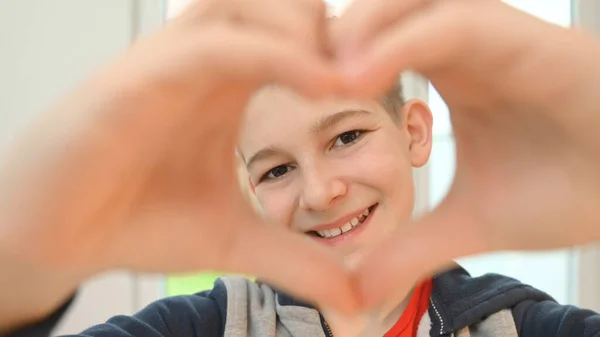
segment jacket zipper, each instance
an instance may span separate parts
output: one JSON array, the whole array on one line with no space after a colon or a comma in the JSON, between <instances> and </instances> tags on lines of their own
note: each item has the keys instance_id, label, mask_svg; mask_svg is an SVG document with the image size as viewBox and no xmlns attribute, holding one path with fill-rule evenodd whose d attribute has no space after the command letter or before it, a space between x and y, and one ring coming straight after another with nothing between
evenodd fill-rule
<instances>
[{"instance_id":1,"label":"jacket zipper","mask_svg":"<svg viewBox=\"0 0 600 337\"><path fill-rule=\"evenodd\" d=\"M324 322L326 329L326 333L328 337L333 337L333 334L329 325L325 320Z\"/></svg>"},{"instance_id":2,"label":"jacket zipper","mask_svg":"<svg viewBox=\"0 0 600 337\"><path fill-rule=\"evenodd\" d=\"M444 327L444 322L434 302L432 298L430 298L430 302L433 309L440 323L440 329L439 334L440 336L443 335Z\"/></svg>"}]
</instances>

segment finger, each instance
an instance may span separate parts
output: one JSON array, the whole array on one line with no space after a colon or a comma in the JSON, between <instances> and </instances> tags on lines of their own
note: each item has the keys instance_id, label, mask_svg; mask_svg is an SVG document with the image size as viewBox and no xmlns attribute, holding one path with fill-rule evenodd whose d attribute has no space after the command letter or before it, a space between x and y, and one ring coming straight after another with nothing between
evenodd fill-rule
<instances>
[{"instance_id":1,"label":"finger","mask_svg":"<svg viewBox=\"0 0 600 337\"><path fill-rule=\"evenodd\" d=\"M206 0L193 2L177 19L176 23L184 24L194 27L211 23L216 23L234 26L239 29L246 29L261 30L266 33L294 39L299 45L306 46L313 50L322 50L325 42L322 23L325 19L326 6L322 0Z\"/></svg>"},{"instance_id":2,"label":"finger","mask_svg":"<svg viewBox=\"0 0 600 337\"><path fill-rule=\"evenodd\" d=\"M241 22L242 28L247 27L252 27L258 29L263 28L267 33L289 38L295 41L298 45L305 46L315 51L324 52L327 45L325 32L326 6L324 2L320 0L265 0L255 1L240 0L236 1L228 1L231 12L235 12Z\"/></svg>"},{"instance_id":3,"label":"finger","mask_svg":"<svg viewBox=\"0 0 600 337\"><path fill-rule=\"evenodd\" d=\"M358 271L361 304L364 308L376 310L389 309L400 303L419 279L426 277L450 265L453 258L474 254L485 251L486 247L484 237L480 229L470 215L468 204L460 200L447 198L436 210L399 231L364 260ZM381 313L385 317L387 313Z\"/></svg>"},{"instance_id":4,"label":"finger","mask_svg":"<svg viewBox=\"0 0 600 337\"><path fill-rule=\"evenodd\" d=\"M398 75L401 71L408 69L423 73L428 70L443 66L452 62L465 50L470 42L469 26L467 22L468 18L463 16L458 8L447 6L449 10L442 10L429 6L415 15L407 16L405 19L381 33L361 52L357 52L343 59L342 70L345 76L349 87L353 89L361 88L370 92L360 92L365 95L375 95L397 81Z\"/></svg>"},{"instance_id":5,"label":"finger","mask_svg":"<svg viewBox=\"0 0 600 337\"><path fill-rule=\"evenodd\" d=\"M399 1L377 0L360 0L351 3L344 13L333 31L333 35L334 43L339 54L344 55L351 55L365 47L375 36L388 27L398 22L407 14L424 5L430 1L426 0L405 0Z\"/></svg>"},{"instance_id":6,"label":"finger","mask_svg":"<svg viewBox=\"0 0 600 337\"><path fill-rule=\"evenodd\" d=\"M535 36L539 30L546 29L548 24L537 24L535 29L525 34L515 31L523 24L531 24L531 16L500 2L492 1L438 1L433 4L426 6L416 14L407 16L403 20L377 36L365 50L343 60L342 69L350 90L362 95L376 95L396 81L400 71L410 69L428 76L433 82L437 79L435 75L447 69L459 67L475 67L474 62L486 62L486 66L494 69L501 65L503 61L525 51L531 44L531 38ZM486 18L480 15L492 11L498 14L492 18ZM501 22L491 22L496 19Z\"/></svg>"},{"instance_id":7,"label":"finger","mask_svg":"<svg viewBox=\"0 0 600 337\"><path fill-rule=\"evenodd\" d=\"M233 270L239 270L249 274L255 275L302 300L306 300L320 307L330 308L346 314L355 314L358 308L358 302L350 273L343 267L342 260L304 236L278 227L260 223L253 226L242 226L236 235L236 240L232 250L229 268Z\"/></svg>"},{"instance_id":8,"label":"finger","mask_svg":"<svg viewBox=\"0 0 600 337\"><path fill-rule=\"evenodd\" d=\"M137 222L128 225L125 231L118 233L118 239L102 251L112 254L103 260L119 262L107 267L131 268L138 271L151 272L185 272L201 270L212 270L252 275L298 298L345 313L355 313L358 308L357 293L349 273L338 258L306 237L291 233L283 228L266 224L258 218L240 194L239 199L226 202L215 192L215 200L185 201L179 205L173 200L171 210L164 206L151 207L146 215ZM231 185L222 188L236 188Z\"/></svg>"},{"instance_id":9,"label":"finger","mask_svg":"<svg viewBox=\"0 0 600 337\"><path fill-rule=\"evenodd\" d=\"M233 32L222 32L220 27L200 37L203 47L201 58L205 63L206 73L211 73L234 80L247 79L252 81L273 82L287 86L309 97L321 97L330 93L339 86L340 78L338 74L331 65L319 54L297 44L294 40L257 32L256 30L246 29Z\"/></svg>"}]
</instances>

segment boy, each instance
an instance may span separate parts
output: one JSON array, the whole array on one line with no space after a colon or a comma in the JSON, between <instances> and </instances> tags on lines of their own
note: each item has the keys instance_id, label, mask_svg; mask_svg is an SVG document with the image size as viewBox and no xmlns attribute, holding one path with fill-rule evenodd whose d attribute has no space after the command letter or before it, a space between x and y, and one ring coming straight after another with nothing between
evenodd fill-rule
<instances>
[{"instance_id":1,"label":"boy","mask_svg":"<svg viewBox=\"0 0 600 337\"><path fill-rule=\"evenodd\" d=\"M260 90L249 104L237 151L248 172L251 192L260 206L262 215L270 222L304 234L344 256L355 256L375 246L411 217L414 199L412 168L424 165L430 155L432 118L428 105L416 100L405 101L397 88L378 101L337 100L329 99L312 104L284 88L272 86ZM368 330L365 336L496 336L501 337L526 336L591 336L600 330L600 316L590 311L557 304L545 293L506 277L494 274L472 279L460 266L420 282L392 313L380 330ZM240 277L223 277L216 282L214 289L194 295L163 299L151 305L132 317L119 316L83 332L82 336L179 336L183 337L252 336L286 336L303 337L359 334L365 322L345 321L290 297L265 284ZM329 321L335 321L337 330L333 331Z\"/></svg>"},{"instance_id":2,"label":"boy","mask_svg":"<svg viewBox=\"0 0 600 337\"><path fill-rule=\"evenodd\" d=\"M132 177L139 162L156 161L156 151L155 144L165 144L164 123L183 126L200 125L205 128L177 129L177 136L186 130L201 141L191 144L185 136L179 143L169 143L168 149L180 150L181 145L189 147L183 154L202 153L203 146L219 154L224 141L217 142L215 138L232 129L230 125L223 125L227 118L207 120L209 116L227 113L236 108L235 104L248 88L244 84L268 81L290 84L304 92L328 92L329 71L319 66L321 62L312 62L315 55L323 51L318 41L319 31L314 29L322 20L321 14L303 18L300 14L313 13L304 1L293 1L283 4L278 0L270 4L260 1L250 5L244 0L246 11L238 11L234 3L208 11L193 12L154 41L140 47L94 82L78 91L46 120L56 121L44 130L26 139L14 152L20 155L27 153L25 162L19 156L7 174L3 174L3 201L3 220L3 232L12 236L2 235L4 247L14 248L8 253L34 250L39 246L64 248L64 242L72 243L76 247L63 250L63 257L77 254L75 266L85 269L94 262L102 264L102 259L78 258L83 252L92 257L100 254L113 253L119 260L119 264L130 255L136 255L133 259L124 262L125 266L141 268L150 266L163 269L176 263L189 267L211 265L205 262L193 264L189 261L179 262L187 257L190 242L208 252L216 250L225 240L215 240L214 236L200 237L179 233L178 239L188 239L188 244L167 245L168 240L160 240L161 245L140 245L148 231L148 226L136 226L137 231L118 231L119 227L98 226L98 222L87 220L97 214L98 205L102 206L102 216L115 208L128 216L123 222L128 224L137 218L129 214L132 195L138 195L136 188L131 194L108 193L115 190L124 191L122 177ZM260 99L261 94L267 95L267 90L258 95L254 103L267 102L281 104L261 107L265 110L259 119L249 118L239 149L248 167L257 199L261 203L265 217L275 223L310 236L319 242L347 256L351 256L378 244L379 240L409 217L412 200L412 183L409 167L422 165L427 159L430 145L429 135L431 122L428 110L422 103L395 101L402 109L391 109L382 102L363 102L329 101L312 106L285 92L270 92L273 97ZM496 132L495 145L501 146L507 134L504 130L506 120L517 125L531 120L531 115L525 113L535 109L552 112L560 111L560 114L537 114L537 118L566 127L539 137L530 137L530 129L522 126L520 135L513 132L511 136L521 136L520 142L513 139L512 146L503 148L507 154L516 147L534 145L539 149L540 139L550 139L568 144L567 148L576 148L579 143L595 143L597 136L594 128L576 127L593 125L596 109L573 109L573 102L581 102L580 107L597 105L590 103L589 95L594 96L597 82L597 69L586 55L594 55L597 51L596 44L584 39L583 44L592 44L592 48L574 48L571 54L549 49L549 45L562 47L565 41L581 42L575 35L569 39L546 26L546 35L540 33L544 28L515 14L511 16L510 11L484 6L501 6L491 2L478 2L478 7L466 1L475 10L464 12L465 7L443 5L437 4L449 2L433 2L431 10L419 11L416 19L403 22L393 44L410 53L385 53L387 61L399 59L403 62L388 65L395 71L368 72L374 77L380 77L380 84L387 74L394 74L397 69L410 65L426 68L448 88L458 89L446 95L459 103L477 97L481 103L488 115L507 116L498 112L512 112L509 118L477 128L481 133L490 130ZM533 336L594 336L600 331L598 315L591 312L557 305L544 294L511 280L496 275L472 280L459 268L425 280L416 286L413 292L396 311L388 335L409 334L426 335ZM256 336L290 335L295 336L317 336L330 333L327 321L331 321L327 312L322 316L314 309L266 286L238 278L224 278L218 282L212 291L196 295L158 301L133 317L117 317L106 324L86 330L86 336L164 336L168 335L187 336L251 335ZM43 307L34 313L40 314L64 294L52 295L68 287L50 288L66 275L54 276L39 270L27 271L28 264L13 263L4 268L2 274L20 288L5 287L4 299L8 296L1 319L4 326L12 327L14 317L26 319L32 307ZM224 217L223 207L229 199L223 198L212 204L190 202L213 200L217 191L214 187L226 189L212 159L213 166L201 172L209 173L203 176L196 170L188 170L212 184L190 185L190 175L177 180L203 198L182 198L195 209L204 207L203 219L193 219L193 227L220 227L228 224ZM391 25L406 17L406 5L414 2L377 2L369 0L362 3L380 5L377 13L386 15L374 15L366 22ZM82 199L81 195L89 196L85 191L97 191L90 187L90 175L95 178L91 185L105 187L110 192L95 194L85 199L91 207L73 207L72 201ZM562 93L564 104L549 110L549 105L557 105L555 99L544 104L530 105L548 93ZM102 234L125 234L136 239L135 244L119 246L111 251L112 240L101 241L104 237L119 240L123 236ZM362 20L348 19L346 24L368 32L370 26L365 24L364 10L354 10ZM210 111L199 121L190 119L189 106L201 106ZM541 218L549 218L548 212L539 212L529 230L533 233L542 233ZM448 40L451 48L419 49L430 45L432 40L445 41L448 36L456 38ZM48 329L62 313L59 309L46 321L39 323L38 328ZM566 60L581 60L579 69L571 67L566 71L557 71ZM507 22L523 23L518 32L504 29ZM373 89L372 77L359 76L355 81L367 83L366 87ZM579 223L590 226L594 221L580 217L573 223L590 232ZM569 235L570 240L553 241L549 245L582 243ZM164 235L172 232L172 216L164 218L170 226L161 226ZM272 15L275 7L281 13L303 20L281 20L285 15ZM492 20L472 20L487 16L481 15L497 9ZM568 83L570 90L560 90L563 86L543 86L547 83ZM311 112L300 116L287 114L287 109ZM563 114L560 107L570 111L584 110L587 114ZM290 270L288 265L282 265L282 274L299 276ZM474 94L472 90L486 87L487 96ZM519 226L529 219L521 214L514 222ZM545 154L565 150L560 145L558 150L541 147ZM554 204L544 200L541 209L549 211ZM347 36L371 39L371 34L353 34ZM91 241L101 250L87 249L85 243ZM513 208L496 206L494 211L507 212ZM535 186L531 189L539 195L548 191ZM285 249L281 253L301 254L299 250ZM235 256L241 259L253 252L247 250ZM11 262L15 258L10 254L4 254L5 261ZM38 257L51 251L37 248ZM137 87L146 82L141 91L132 89L127 84ZM573 90L572 83L578 84L586 90ZM576 215L581 208L571 208L569 215ZM172 202L179 199L167 196L162 201ZM247 230L246 223L241 222L238 231ZM220 23L206 26L202 35L203 22ZM266 41L272 44L250 43L245 41ZM57 214L64 218L70 221L56 221ZM586 194L580 199L596 200ZM208 248L197 242L204 238ZM47 275L48 277L21 277L31 275ZM550 43L543 42L531 45L532 41L554 41ZM480 145L478 150L488 151L488 147ZM320 261L315 261L315 269L323 265ZM481 31L487 34L468 34L473 31ZM590 74L581 77L581 68ZM110 268L116 259L107 259ZM426 19L443 25L430 25ZM45 245L32 245L32 239ZM86 230L98 235L85 236ZM571 168L567 173L582 172ZM24 331L23 335L32 336L32 332ZM540 52L549 56L539 59ZM498 61L493 55L505 56ZM173 250L187 254L171 254ZM386 7L388 3L402 5ZM555 116L570 116L562 120ZM512 232L504 229L509 238ZM260 29L249 30L249 25ZM428 39L418 38L423 33ZM592 130L582 134L581 129ZM399 271L394 264L387 265ZM255 115L250 107L249 116ZM499 64L511 66L497 68ZM198 99L199 92L206 95ZM518 158L502 157L514 161ZM187 169L191 165L178 165ZM473 53L474 49L486 52ZM207 219L211 210L213 218ZM525 248L523 243L515 248ZM501 110L491 109L500 105ZM563 134L577 133L568 137ZM271 124L267 130L262 127ZM269 120L281 119L274 123ZM212 3L221 5L223 1ZM116 80L106 80L114 76ZM154 197L164 194L154 193Z\"/></svg>"}]
</instances>

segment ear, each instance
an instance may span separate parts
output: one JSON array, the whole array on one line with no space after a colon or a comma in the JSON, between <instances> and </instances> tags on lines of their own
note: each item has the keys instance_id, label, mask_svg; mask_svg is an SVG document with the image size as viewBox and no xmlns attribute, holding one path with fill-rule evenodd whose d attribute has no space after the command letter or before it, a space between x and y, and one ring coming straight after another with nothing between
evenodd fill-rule
<instances>
[{"instance_id":1,"label":"ear","mask_svg":"<svg viewBox=\"0 0 600 337\"><path fill-rule=\"evenodd\" d=\"M409 136L409 149L411 158L411 162L414 167L421 167L427 163L431 152L432 142L432 122L433 120L431 111L426 103L417 99L411 99L403 107L402 111L403 121Z\"/></svg>"}]
</instances>

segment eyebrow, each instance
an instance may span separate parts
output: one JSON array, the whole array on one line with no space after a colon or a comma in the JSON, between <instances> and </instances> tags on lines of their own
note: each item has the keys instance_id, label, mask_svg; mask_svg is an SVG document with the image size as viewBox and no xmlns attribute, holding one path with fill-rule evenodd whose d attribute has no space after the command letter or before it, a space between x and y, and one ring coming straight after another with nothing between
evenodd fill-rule
<instances>
[{"instance_id":1,"label":"eyebrow","mask_svg":"<svg viewBox=\"0 0 600 337\"><path fill-rule=\"evenodd\" d=\"M251 167L254 164L258 161L266 159L270 157L276 156L278 154L282 152L282 150L276 147L270 146L265 148L264 148L259 151L253 155L249 157L248 161L246 163L246 167L249 171Z\"/></svg>"},{"instance_id":2,"label":"eyebrow","mask_svg":"<svg viewBox=\"0 0 600 337\"><path fill-rule=\"evenodd\" d=\"M369 111L365 110L345 110L325 117L316 123L311 128L311 132L316 134L324 132L324 131L333 127L345 119L353 118L357 118L373 114ZM260 150L251 156L249 158L246 163L246 167L249 171L253 165L258 161L266 159L277 155L283 152L283 150L274 146L269 146Z\"/></svg>"},{"instance_id":3,"label":"eyebrow","mask_svg":"<svg viewBox=\"0 0 600 337\"><path fill-rule=\"evenodd\" d=\"M333 127L337 124L346 119L353 118L357 118L373 114L369 111L365 110L344 110L331 115L325 117L316 123L311 128L312 133L321 133L324 131Z\"/></svg>"}]
</instances>

